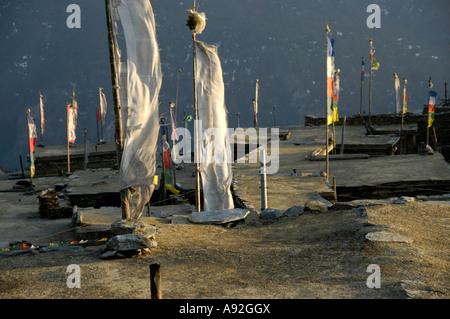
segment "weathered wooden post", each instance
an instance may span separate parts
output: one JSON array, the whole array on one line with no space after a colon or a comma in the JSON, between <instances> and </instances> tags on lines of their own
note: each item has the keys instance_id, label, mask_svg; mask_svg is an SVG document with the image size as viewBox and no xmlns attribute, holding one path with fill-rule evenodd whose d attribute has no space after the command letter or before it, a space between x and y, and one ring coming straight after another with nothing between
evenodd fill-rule
<instances>
[{"instance_id":1,"label":"weathered wooden post","mask_svg":"<svg viewBox=\"0 0 450 319\"><path fill-rule=\"evenodd\" d=\"M123 136L122 123L121 108L119 90L120 89L119 84L118 78L117 67L115 57L115 45L112 24L110 0L105 0L105 6L108 38L110 61L111 76L113 96L114 107L115 121L115 138L117 158L117 163L119 167L120 167L123 150Z\"/></svg>"},{"instance_id":2,"label":"weathered wooden post","mask_svg":"<svg viewBox=\"0 0 450 319\"><path fill-rule=\"evenodd\" d=\"M258 113L258 104L259 86L259 79L256 79L255 91L255 95L254 99L252 99L254 111L254 127L258 127L258 121L257 117Z\"/></svg>"},{"instance_id":3,"label":"weathered wooden post","mask_svg":"<svg viewBox=\"0 0 450 319\"><path fill-rule=\"evenodd\" d=\"M200 155L200 148L199 141L200 137L199 126L198 100L197 83L196 75L197 71L196 50L196 37L197 33L201 33L205 26L198 23L199 15L197 15L198 5L196 0L194 0L194 4L189 16L188 21L188 25L192 33L193 57L193 73L194 95L194 144L195 166L195 182L196 204L196 211L199 212L201 211L201 196Z\"/></svg>"},{"instance_id":4,"label":"weathered wooden post","mask_svg":"<svg viewBox=\"0 0 450 319\"><path fill-rule=\"evenodd\" d=\"M122 120L119 88L120 89L116 62L115 57L115 44L112 26L112 22L110 0L105 0L106 19L108 36L108 42L110 61L111 77L113 96L115 120L115 138L117 162L118 167L120 168L123 150L123 137ZM122 216L123 220L130 217L129 200L127 196L128 189L122 189L120 192Z\"/></svg>"},{"instance_id":5,"label":"weathered wooden post","mask_svg":"<svg viewBox=\"0 0 450 319\"><path fill-rule=\"evenodd\" d=\"M150 267L150 281L151 299L162 299L161 280L160 265L158 264L151 264Z\"/></svg>"}]
</instances>

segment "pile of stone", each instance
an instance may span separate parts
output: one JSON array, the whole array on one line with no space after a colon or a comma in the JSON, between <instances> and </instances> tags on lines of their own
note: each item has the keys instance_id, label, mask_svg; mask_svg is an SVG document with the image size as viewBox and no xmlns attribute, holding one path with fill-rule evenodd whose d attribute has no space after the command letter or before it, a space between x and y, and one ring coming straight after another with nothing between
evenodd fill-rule
<instances>
[{"instance_id":1,"label":"pile of stone","mask_svg":"<svg viewBox=\"0 0 450 319\"><path fill-rule=\"evenodd\" d=\"M261 220L262 219L277 219L281 217L296 217L303 214L305 210L304 207L300 206L293 206L285 211L279 210L281 209L271 208L267 208L262 211L260 215Z\"/></svg>"},{"instance_id":2,"label":"pile of stone","mask_svg":"<svg viewBox=\"0 0 450 319\"><path fill-rule=\"evenodd\" d=\"M54 188L49 188L49 189L42 191L38 197L39 201L39 213L41 218L47 218L51 219L62 218L72 218L72 209L66 205L67 206L60 207L58 191L57 193Z\"/></svg>"},{"instance_id":3,"label":"pile of stone","mask_svg":"<svg viewBox=\"0 0 450 319\"><path fill-rule=\"evenodd\" d=\"M149 253L151 248L155 248L157 245L155 238L157 228L153 225L149 225L140 220L132 219L123 219L112 224L111 225L111 232L112 236L107 241L100 257L101 259L120 258L127 258Z\"/></svg>"}]
</instances>

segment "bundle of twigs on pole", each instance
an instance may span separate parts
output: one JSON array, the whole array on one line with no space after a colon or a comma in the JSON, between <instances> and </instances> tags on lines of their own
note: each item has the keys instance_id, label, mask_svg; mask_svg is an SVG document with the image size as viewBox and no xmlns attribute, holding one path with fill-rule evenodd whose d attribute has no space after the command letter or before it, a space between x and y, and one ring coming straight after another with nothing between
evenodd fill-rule
<instances>
[{"instance_id":1,"label":"bundle of twigs on pole","mask_svg":"<svg viewBox=\"0 0 450 319\"><path fill-rule=\"evenodd\" d=\"M204 12L200 13L193 9L189 9L191 10L188 10L189 15L187 20L187 24L186 24L189 28L194 34L201 34L205 28L206 26L206 16Z\"/></svg>"}]
</instances>

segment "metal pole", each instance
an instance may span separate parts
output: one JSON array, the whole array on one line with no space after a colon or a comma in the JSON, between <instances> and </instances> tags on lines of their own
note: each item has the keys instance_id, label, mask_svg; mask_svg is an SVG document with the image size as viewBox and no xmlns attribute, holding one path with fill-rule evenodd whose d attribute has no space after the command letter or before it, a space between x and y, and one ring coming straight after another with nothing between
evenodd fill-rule
<instances>
[{"instance_id":1,"label":"metal pole","mask_svg":"<svg viewBox=\"0 0 450 319\"><path fill-rule=\"evenodd\" d=\"M260 151L260 159L261 165L260 169L261 181L261 211L266 209L268 206L267 193L267 189L266 168L266 151L263 147Z\"/></svg>"},{"instance_id":2,"label":"metal pole","mask_svg":"<svg viewBox=\"0 0 450 319\"><path fill-rule=\"evenodd\" d=\"M193 71L194 93L194 125L195 133L194 131L195 141L195 174L196 182L195 180L196 200L196 208L197 212L201 212L201 204L200 197L201 199L200 188L200 172L199 149L198 114L197 88L196 77L197 66L196 59L196 45L195 40L196 36L194 32L192 37L193 45ZM195 1L194 4L195 6Z\"/></svg>"}]
</instances>

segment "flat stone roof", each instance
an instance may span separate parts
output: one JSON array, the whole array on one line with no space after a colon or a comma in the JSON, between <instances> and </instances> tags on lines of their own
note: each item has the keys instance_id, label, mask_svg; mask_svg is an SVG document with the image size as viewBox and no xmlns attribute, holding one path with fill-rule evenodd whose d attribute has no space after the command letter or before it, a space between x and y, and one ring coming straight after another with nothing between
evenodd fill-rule
<instances>
[{"instance_id":1,"label":"flat stone roof","mask_svg":"<svg viewBox=\"0 0 450 319\"><path fill-rule=\"evenodd\" d=\"M325 178L320 176L326 172L326 161L311 161L305 158L316 150L324 147L326 137L325 126L313 127L284 127L292 132L289 140L279 141L279 169L275 174L267 176L268 196L269 207L284 209L294 206L303 206L305 202L322 192L329 192L335 176L337 186L356 185L371 185L395 182L401 182L427 180L450 180L450 166L441 154L436 152L431 155L418 154L383 156L370 156L365 159L330 160L330 173L329 184L325 183ZM252 203L256 210L260 208L260 196L259 162L257 163L233 164L233 172L240 198L245 201ZM392 135L385 135L365 136L365 127L352 125L345 128L345 143L370 145L377 144L391 144L396 137ZM336 129L336 141L340 140L339 132L343 132L340 124ZM385 130L393 130L400 126L391 125L382 127ZM409 125L406 129L414 129L414 125Z\"/></svg>"}]
</instances>

